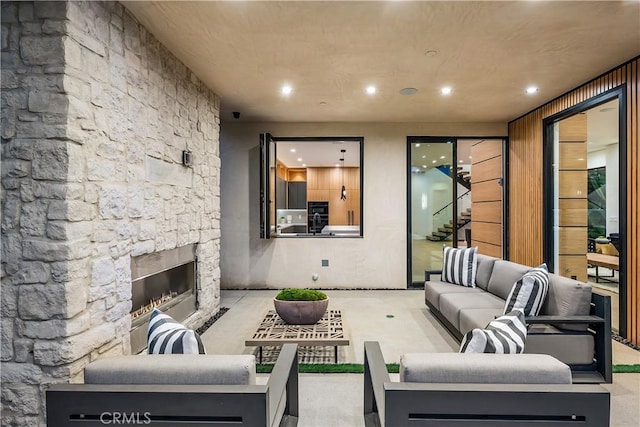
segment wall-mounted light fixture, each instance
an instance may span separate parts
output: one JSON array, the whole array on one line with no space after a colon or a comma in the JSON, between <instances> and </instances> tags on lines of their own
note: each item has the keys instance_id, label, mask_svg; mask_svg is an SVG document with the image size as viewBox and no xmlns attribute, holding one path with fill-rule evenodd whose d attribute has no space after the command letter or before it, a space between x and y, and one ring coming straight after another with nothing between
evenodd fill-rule
<instances>
[{"instance_id":1,"label":"wall-mounted light fixture","mask_svg":"<svg viewBox=\"0 0 640 427\"><path fill-rule=\"evenodd\" d=\"M182 155L182 164L185 166L190 167L192 164L192 152L189 150L183 150Z\"/></svg>"}]
</instances>

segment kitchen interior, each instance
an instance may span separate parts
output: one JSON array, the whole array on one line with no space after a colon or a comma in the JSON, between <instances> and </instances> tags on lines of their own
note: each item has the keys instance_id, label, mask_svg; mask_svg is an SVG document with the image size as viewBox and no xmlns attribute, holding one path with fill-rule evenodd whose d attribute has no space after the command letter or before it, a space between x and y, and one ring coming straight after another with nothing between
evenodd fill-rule
<instances>
[{"instance_id":1,"label":"kitchen interior","mask_svg":"<svg viewBox=\"0 0 640 427\"><path fill-rule=\"evenodd\" d=\"M335 140L327 141L317 141L278 141L276 147L276 162L275 169L272 173L275 183L271 190L275 192L271 200L275 200L275 228L277 237L361 237L361 223L360 142Z\"/></svg>"}]
</instances>

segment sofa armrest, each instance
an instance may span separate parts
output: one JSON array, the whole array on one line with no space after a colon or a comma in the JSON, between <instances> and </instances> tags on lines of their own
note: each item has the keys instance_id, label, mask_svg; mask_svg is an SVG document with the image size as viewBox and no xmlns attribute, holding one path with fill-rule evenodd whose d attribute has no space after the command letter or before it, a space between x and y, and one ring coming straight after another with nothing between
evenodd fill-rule
<instances>
[{"instance_id":1,"label":"sofa armrest","mask_svg":"<svg viewBox=\"0 0 640 427\"><path fill-rule=\"evenodd\" d=\"M268 402L270 418L270 425L274 425L275 420L278 414L278 410L284 402L283 426L294 420L297 424L297 419L299 415L298 382L298 344L288 343L283 345L276 362L267 382L268 392ZM297 425L292 422L291 425Z\"/></svg>"},{"instance_id":2,"label":"sofa armrest","mask_svg":"<svg viewBox=\"0 0 640 427\"><path fill-rule=\"evenodd\" d=\"M440 275L442 274L442 270L425 270L425 281L430 281L431 279L431 275Z\"/></svg>"},{"instance_id":3,"label":"sofa armrest","mask_svg":"<svg viewBox=\"0 0 640 427\"><path fill-rule=\"evenodd\" d=\"M601 324L606 321L601 317L593 315L581 316L566 316L544 315L540 316L530 316L525 318L525 322L528 324L548 324L552 325L565 324L586 324L590 325L595 324Z\"/></svg>"},{"instance_id":4,"label":"sofa armrest","mask_svg":"<svg viewBox=\"0 0 640 427\"><path fill-rule=\"evenodd\" d=\"M365 424L367 427L380 426L385 418L385 383L389 383L390 379L380 347L379 342L368 341L364 343L364 412Z\"/></svg>"}]
</instances>

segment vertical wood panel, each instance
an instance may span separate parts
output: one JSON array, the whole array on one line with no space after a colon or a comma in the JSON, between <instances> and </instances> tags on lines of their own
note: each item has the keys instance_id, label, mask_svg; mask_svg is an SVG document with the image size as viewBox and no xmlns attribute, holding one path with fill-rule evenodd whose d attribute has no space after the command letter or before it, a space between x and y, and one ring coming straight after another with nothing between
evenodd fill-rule
<instances>
[{"instance_id":1,"label":"vertical wood panel","mask_svg":"<svg viewBox=\"0 0 640 427\"><path fill-rule=\"evenodd\" d=\"M640 116L638 106L638 68L640 59L636 58L628 64L623 65L604 76L582 86L514 121L509 124L509 181L510 213L509 232L510 260L529 265L536 265L542 261L544 239L543 220L543 170L542 147L543 143L542 122L544 118L560 112L607 90L626 84L627 130L627 170L626 183L627 219L626 228L619 231L626 234L627 295L627 339L640 346L640 235L638 223L640 223L639 182L640 149L639 132Z\"/></svg>"}]
</instances>

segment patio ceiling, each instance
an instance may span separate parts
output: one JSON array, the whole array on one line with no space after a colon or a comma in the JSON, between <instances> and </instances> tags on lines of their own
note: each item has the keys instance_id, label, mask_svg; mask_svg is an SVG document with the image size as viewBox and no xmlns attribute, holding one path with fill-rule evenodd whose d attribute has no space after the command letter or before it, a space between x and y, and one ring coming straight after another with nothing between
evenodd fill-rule
<instances>
[{"instance_id":1,"label":"patio ceiling","mask_svg":"<svg viewBox=\"0 0 640 427\"><path fill-rule=\"evenodd\" d=\"M501 1L453 2L441 1L407 2L313 1L281 2L263 1L159 2L133 1L123 3L154 35L222 98L222 120L233 120L231 111L241 112L240 121L256 121L473 122L507 122L640 54L640 2L634 1ZM292 86L292 94L284 97L279 90L284 83ZM539 86L539 92L527 96L523 91L530 85ZM417 94L409 96L399 94L402 88L416 88ZM442 86L450 86L454 91L448 97L439 94ZM364 93L369 84L378 88L374 96Z\"/></svg>"}]
</instances>

